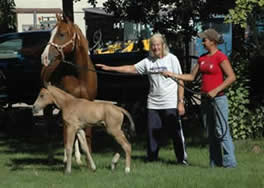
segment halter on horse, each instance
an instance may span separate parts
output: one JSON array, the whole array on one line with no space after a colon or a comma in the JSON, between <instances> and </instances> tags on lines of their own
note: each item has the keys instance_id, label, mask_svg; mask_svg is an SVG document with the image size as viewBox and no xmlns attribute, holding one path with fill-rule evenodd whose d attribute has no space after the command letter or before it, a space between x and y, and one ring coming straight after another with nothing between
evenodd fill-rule
<instances>
[{"instance_id":1,"label":"halter on horse","mask_svg":"<svg viewBox=\"0 0 264 188\"><path fill-rule=\"evenodd\" d=\"M41 56L42 62L44 65L41 72L41 78L43 82L50 82L53 84L78 98L84 98L90 100L94 100L97 94L97 76L96 72L92 71L86 71L90 69L95 70L94 66L90 58L89 53L89 49L88 42L77 25L71 22L68 18L64 18L56 14L57 18L57 22L56 25L52 31L50 39L46 47ZM87 141L90 149L91 149L91 127L86 130ZM74 63L79 67L83 67L83 69L78 69L64 63L62 63L66 61L70 61ZM66 139L65 132L64 130L64 143L66 143Z\"/></svg>"}]
</instances>

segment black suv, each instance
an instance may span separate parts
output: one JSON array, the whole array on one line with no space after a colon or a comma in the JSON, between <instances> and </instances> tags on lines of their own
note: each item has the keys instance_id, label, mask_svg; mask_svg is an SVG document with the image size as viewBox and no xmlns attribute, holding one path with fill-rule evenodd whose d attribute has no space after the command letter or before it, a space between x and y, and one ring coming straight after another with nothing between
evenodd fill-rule
<instances>
[{"instance_id":1,"label":"black suv","mask_svg":"<svg viewBox=\"0 0 264 188\"><path fill-rule=\"evenodd\" d=\"M31 31L29 32L13 33L5 34L0 36L0 99L2 104L7 103L11 103L24 102L31 105L34 101L40 89L40 82L41 60L41 54L45 47L50 37L50 31Z\"/></svg>"}]
</instances>

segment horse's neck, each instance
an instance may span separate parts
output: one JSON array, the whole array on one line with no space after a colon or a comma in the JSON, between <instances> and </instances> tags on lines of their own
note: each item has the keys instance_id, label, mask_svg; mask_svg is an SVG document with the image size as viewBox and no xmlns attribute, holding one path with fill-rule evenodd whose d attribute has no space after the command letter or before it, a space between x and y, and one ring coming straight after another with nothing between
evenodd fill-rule
<instances>
[{"instance_id":1,"label":"horse's neck","mask_svg":"<svg viewBox=\"0 0 264 188\"><path fill-rule=\"evenodd\" d=\"M56 59L55 61L48 66L43 66L42 70L41 71L41 78L43 82L50 82L50 81L52 82L51 78L52 74L61 62L61 60L60 59Z\"/></svg>"},{"instance_id":2,"label":"horse's neck","mask_svg":"<svg viewBox=\"0 0 264 188\"><path fill-rule=\"evenodd\" d=\"M83 67L84 66L90 67L92 64L90 58L88 54L89 53L85 51L85 48L80 48L80 47L76 50L75 55L76 59L76 63Z\"/></svg>"},{"instance_id":3,"label":"horse's neck","mask_svg":"<svg viewBox=\"0 0 264 188\"><path fill-rule=\"evenodd\" d=\"M49 90L50 94L52 95L55 101L54 102L57 106L58 108L63 109L63 108L67 103L69 101L75 98L73 96L58 88L52 86L48 86L50 87Z\"/></svg>"},{"instance_id":4,"label":"horse's neck","mask_svg":"<svg viewBox=\"0 0 264 188\"><path fill-rule=\"evenodd\" d=\"M80 45L78 45L78 46L75 53L76 61L76 63L80 64L82 66L86 66L90 67L93 66L93 65L90 59L88 49L89 51L88 42L85 37L82 33L80 29L76 24L75 26L75 32L76 32L78 36L77 39Z\"/></svg>"}]
</instances>

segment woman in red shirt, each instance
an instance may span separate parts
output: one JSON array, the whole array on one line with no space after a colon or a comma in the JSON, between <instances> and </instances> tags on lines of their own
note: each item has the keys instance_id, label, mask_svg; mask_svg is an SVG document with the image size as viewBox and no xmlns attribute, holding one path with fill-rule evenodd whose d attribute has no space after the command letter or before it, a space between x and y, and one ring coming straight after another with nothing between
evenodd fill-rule
<instances>
[{"instance_id":1,"label":"woman in red shirt","mask_svg":"<svg viewBox=\"0 0 264 188\"><path fill-rule=\"evenodd\" d=\"M202 80L201 91L209 96L208 97L203 97L201 107L203 122L207 128L209 141L210 165L212 167L218 166L229 167L235 167L237 163L235 158L234 147L228 124L228 103L227 98L224 93L224 90L236 80L236 78L227 56L218 49L217 45L222 43L221 35L213 29L208 29L202 32L197 35L203 40L203 46L208 52L200 57L197 64L193 69L190 74L183 74L181 75L170 72L162 72L164 76L187 81L193 81L198 73L202 73Z\"/></svg>"}]
</instances>

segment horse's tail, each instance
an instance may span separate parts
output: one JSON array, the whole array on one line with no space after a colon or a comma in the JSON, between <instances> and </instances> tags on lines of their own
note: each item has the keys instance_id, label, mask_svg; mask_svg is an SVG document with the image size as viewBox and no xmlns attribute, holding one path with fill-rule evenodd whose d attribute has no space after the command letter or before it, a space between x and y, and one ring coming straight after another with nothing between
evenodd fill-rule
<instances>
[{"instance_id":1,"label":"horse's tail","mask_svg":"<svg viewBox=\"0 0 264 188\"><path fill-rule=\"evenodd\" d=\"M118 107L122 113L126 115L130 123L130 129L133 133L134 136L135 134L135 124L131 115L128 111L121 107Z\"/></svg>"}]
</instances>

